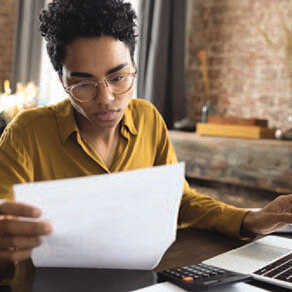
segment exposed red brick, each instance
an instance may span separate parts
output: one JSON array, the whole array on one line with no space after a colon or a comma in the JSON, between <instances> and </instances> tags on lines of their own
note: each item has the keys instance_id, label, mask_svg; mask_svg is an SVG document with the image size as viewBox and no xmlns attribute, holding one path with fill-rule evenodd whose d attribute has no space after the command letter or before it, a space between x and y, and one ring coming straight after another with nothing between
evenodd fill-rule
<instances>
[{"instance_id":1,"label":"exposed red brick","mask_svg":"<svg viewBox=\"0 0 292 292\"><path fill-rule=\"evenodd\" d=\"M210 67L215 66L222 66L224 63L225 59L222 57L211 57L208 59L208 63Z\"/></svg>"},{"instance_id":2,"label":"exposed red brick","mask_svg":"<svg viewBox=\"0 0 292 292\"><path fill-rule=\"evenodd\" d=\"M292 126L287 119L292 109L292 77L289 72L287 54L285 47L285 35L277 12L278 8L285 18L288 28L292 32L290 21L292 14L291 0L283 0L279 1L269 0L254 0L237 1L233 0L200 0L194 1L190 0L193 4L193 18L191 22L195 21L196 26L192 25L187 37L189 50L189 61L186 73L188 81L187 85L188 114L193 117L200 118L199 114L204 88L200 74L194 74L194 69L198 70L199 62L196 55L199 50L203 49L207 51L208 57L210 92L214 102L216 111L224 116L234 115L240 117L268 118L270 127L283 127ZM274 50L266 41L256 27L262 28L269 36L278 49ZM193 79L198 84L198 78L201 78L201 86L193 86Z\"/></svg>"},{"instance_id":3,"label":"exposed red brick","mask_svg":"<svg viewBox=\"0 0 292 292\"><path fill-rule=\"evenodd\" d=\"M213 31L206 35L205 34L205 39L208 44L215 43L221 43L228 42L232 40L232 34L229 32L222 32L218 30L219 31ZM216 29L218 28L217 26Z\"/></svg>"},{"instance_id":4,"label":"exposed red brick","mask_svg":"<svg viewBox=\"0 0 292 292\"><path fill-rule=\"evenodd\" d=\"M212 69L213 70L209 70L209 74L208 74L210 79L214 78L215 79L219 78L221 74L221 71L220 70Z\"/></svg>"},{"instance_id":5,"label":"exposed red brick","mask_svg":"<svg viewBox=\"0 0 292 292\"><path fill-rule=\"evenodd\" d=\"M227 5L221 5L221 3L219 4L214 3L214 6L209 8L209 13L214 16L215 15L220 15L224 14L229 10L229 6Z\"/></svg>"},{"instance_id":6,"label":"exposed red brick","mask_svg":"<svg viewBox=\"0 0 292 292\"><path fill-rule=\"evenodd\" d=\"M220 44L215 44L211 46L210 47L210 51L213 53L218 54L222 54L224 50L224 47Z\"/></svg>"}]
</instances>

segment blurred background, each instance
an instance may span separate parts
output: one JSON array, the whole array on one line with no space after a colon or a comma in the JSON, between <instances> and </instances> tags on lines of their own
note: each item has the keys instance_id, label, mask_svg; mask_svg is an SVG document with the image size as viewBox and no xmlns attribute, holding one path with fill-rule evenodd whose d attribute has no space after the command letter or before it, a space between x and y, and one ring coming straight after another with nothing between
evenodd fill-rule
<instances>
[{"instance_id":1,"label":"blurred background","mask_svg":"<svg viewBox=\"0 0 292 292\"><path fill-rule=\"evenodd\" d=\"M193 120L200 120L200 110L205 97L205 92L198 52L204 50L207 56L210 97L217 113L221 115L247 117L268 118L271 126L279 127L290 126L289 117L292 113L291 83L292 49L291 21L292 17L292 4L291 0L268 1L252 0L241 1L235 0L163 0L155 1L131 0L139 18L140 41L137 52L137 62L139 66L138 97L152 99L161 111L171 128L174 121L188 116ZM0 0L0 89L4 93L4 81L9 79L11 88L15 92L18 81L26 84L32 81L39 89L39 105L48 104L56 102L64 97L64 93L52 68L45 51L45 45L38 31L38 15L40 10L46 4L44 0ZM160 97L169 94L164 90L172 86L177 92L175 97ZM180 74L172 74L167 71L176 71ZM163 83L161 88L155 83ZM164 109L170 107L175 104L171 110Z\"/></svg>"},{"instance_id":2,"label":"blurred background","mask_svg":"<svg viewBox=\"0 0 292 292\"><path fill-rule=\"evenodd\" d=\"M246 119L257 119L267 121L270 128L284 132L291 129L292 123L292 0L221 0L129 0L138 14L138 26L139 40L137 45L136 58L138 74L135 97L144 98L154 103L164 118L169 129L188 130L195 130L198 123L202 122L203 114ZM38 30L38 13L50 0L0 0L0 109L3 123L8 122L20 109L53 104L66 97L64 92L46 54L45 45ZM216 179L212 180L202 175L190 175L199 187L212 187L211 195L218 196L218 191L228 193L245 194L242 188L234 191L234 184L228 185L232 180L220 180L224 185L218 185ZM260 196L254 205L258 206L264 201L260 185L264 190L266 185L261 185L258 180L255 184L243 183L244 187L257 187L254 191L249 192ZM290 152L285 150L286 156L281 156L276 164L288 160L285 170L286 180L292 164ZM223 199L234 201L239 205L246 204L232 194L232 200L228 196ZM268 189L272 197L279 188L275 187ZM188 160L183 155L179 154L180 160Z\"/></svg>"}]
</instances>

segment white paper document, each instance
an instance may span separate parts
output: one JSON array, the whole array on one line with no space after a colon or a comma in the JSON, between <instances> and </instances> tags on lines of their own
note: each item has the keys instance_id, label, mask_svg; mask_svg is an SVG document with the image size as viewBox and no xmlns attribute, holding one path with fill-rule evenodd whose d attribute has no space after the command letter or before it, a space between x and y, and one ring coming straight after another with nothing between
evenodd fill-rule
<instances>
[{"instance_id":1,"label":"white paper document","mask_svg":"<svg viewBox=\"0 0 292 292\"><path fill-rule=\"evenodd\" d=\"M132 291L130 292L184 292L188 290L186 290L181 288L169 282L165 282L161 283L155 284L151 286L150 286L140 289Z\"/></svg>"},{"instance_id":2,"label":"white paper document","mask_svg":"<svg viewBox=\"0 0 292 292\"><path fill-rule=\"evenodd\" d=\"M210 287L207 292L257 292L268 291L245 283L234 283L236 284L220 285L214 287ZM162 282L164 283L160 283L141 289L135 290L132 292L183 292L188 290L186 290L181 288L169 282Z\"/></svg>"},{"instance_id":3,"label":"white paper document","mask_svg":"<svg viewBox=\"0 0 292 292\"><path fill-rule=\"evenodd\" d=\"M41 246L33 250L32 257L35 267L73 267L96 268L152 269L156 266L167 249L176 238L176 233L178 212L183 190L184 173L185 163L174 164L111 174L100 175L27 184L14 185L15 200L39 207L42 211L42 218L51 222L53 226L53 233L49 236L44 238Z\"/></svg>"}]
</instances>

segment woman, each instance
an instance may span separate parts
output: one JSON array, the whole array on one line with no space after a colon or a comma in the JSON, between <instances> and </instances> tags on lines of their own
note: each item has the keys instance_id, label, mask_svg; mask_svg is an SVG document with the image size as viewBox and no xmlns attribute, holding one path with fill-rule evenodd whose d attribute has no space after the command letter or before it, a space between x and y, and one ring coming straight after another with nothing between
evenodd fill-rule
<instances>
[{"instance_id":1,"label":"woman","mask_svg":"<svg viewBox=\"0 0 292 292\"><path fill-rule=\"evenodd\" d=\"M130 5L121 0L55 0L40 14L41 32L47 41L48 54L69 98L56 105L23 112L11 122L1 137L0 148L0 174L1 180L0 197L4 199L13 199L12 184L108 173L177 162L173 148L169 140L167 130L164 122L154 106L144 100L132 99L136 68L133 59L136 39L135 24L136 16ZM259 212L250 212L216 201L193 190L185 182L178 223L183 227L192 226L197 228L214 229L236 237L246 237L267 233L287 223L292 223L292 195L280 197ZM52 226L45 222L28 222L19 217L40 217L41 211L36 208L11 201L4 201L0 206L1 219L0 224L0 263L5 264L9 262L22 261L30 257L32 249L41 244L41 236L51 234Z\"/></svg>"}]
</instances>

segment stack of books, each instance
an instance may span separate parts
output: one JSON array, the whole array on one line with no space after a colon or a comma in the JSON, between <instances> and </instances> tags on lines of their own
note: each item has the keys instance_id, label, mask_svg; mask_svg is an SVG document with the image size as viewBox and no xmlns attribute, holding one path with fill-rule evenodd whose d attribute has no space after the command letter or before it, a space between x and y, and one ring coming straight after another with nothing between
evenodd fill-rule
<instances>
[{"instance_id":1,"label":"stack of books","mask_svg":"<svg viewBox=\"0 0 292 292\"><path fill-rule=\"evenodd\" d=\"M197 126L196 133L200 135L212 136L235 137L239 138L262 139L274 139L276 129L272 128L268 128L268 121L263 119L250 119L231 117L209 116L206 123L198 123Z\"/></svg>"}]
</instances>

